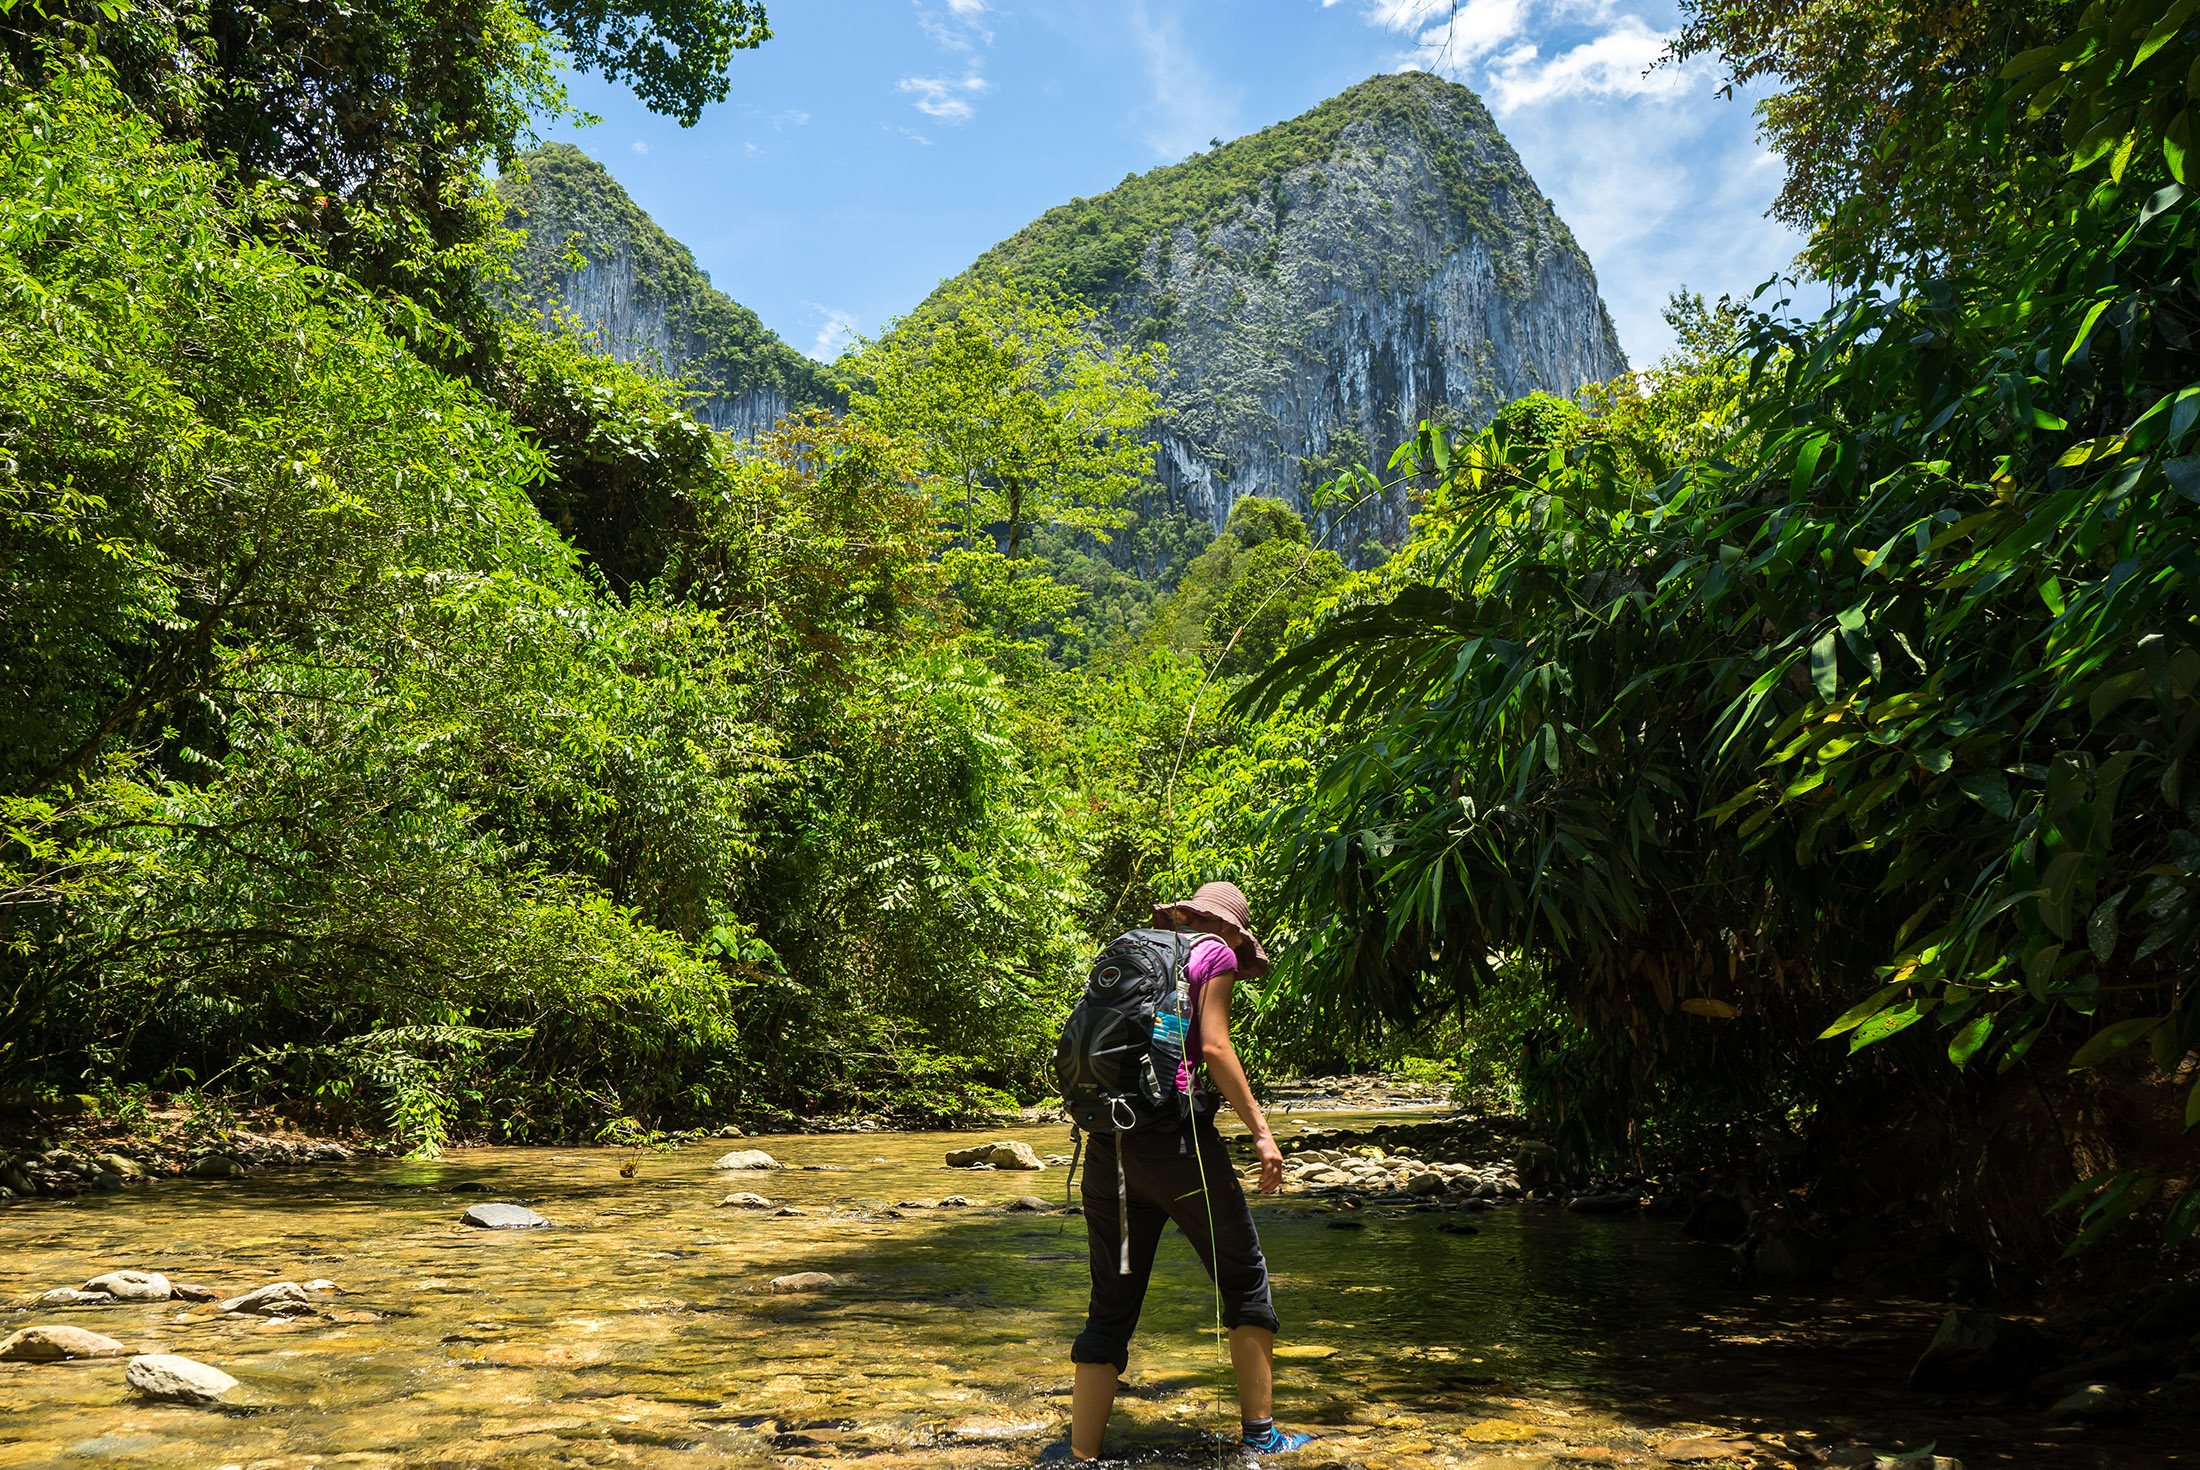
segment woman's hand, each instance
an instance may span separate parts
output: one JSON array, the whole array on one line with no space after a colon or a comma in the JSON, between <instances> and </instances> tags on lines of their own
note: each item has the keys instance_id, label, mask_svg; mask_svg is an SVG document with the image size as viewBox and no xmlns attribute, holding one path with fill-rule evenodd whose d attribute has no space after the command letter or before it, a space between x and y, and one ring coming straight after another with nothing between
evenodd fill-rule
<instances>
[{"instance_id":1,"label":"woman's hand","mask_svg":"<svg viewBox=\"0 0 2200 1470\"><path fill-rule=\"evenodd\" d=\"M1281 1186L1284 1159L1276 1142L1271 1133L1263 1131L1254 1138L1254 1147L1259 1163L1258 1192L1263 1195L1275 1194Z\"/></svg>"}]
</instances>

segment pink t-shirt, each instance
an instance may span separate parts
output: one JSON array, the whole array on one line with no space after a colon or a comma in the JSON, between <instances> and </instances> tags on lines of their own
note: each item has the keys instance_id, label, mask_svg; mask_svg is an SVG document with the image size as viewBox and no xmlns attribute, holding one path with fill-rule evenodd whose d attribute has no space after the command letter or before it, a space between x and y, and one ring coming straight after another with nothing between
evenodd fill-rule
<instances>
[{"instance_id":1,"label":"pink t-shirt","mask_svg":"<svg viewBox=\"0 0 2200 1470\"><path fill-rule=\"evenodd\" d=\"M1202 1039L1198 1028L1202 1012L1201 999L1205 985L1217 975L1234 974L1239 969L1234 952L1227 942L1214 935L1203 935L1195 942L1186 966L1192 1002L1193 1024L1185 1061L1187 1067L1200 1064L1204 1060Z\"/></svg>"}]
</instances>

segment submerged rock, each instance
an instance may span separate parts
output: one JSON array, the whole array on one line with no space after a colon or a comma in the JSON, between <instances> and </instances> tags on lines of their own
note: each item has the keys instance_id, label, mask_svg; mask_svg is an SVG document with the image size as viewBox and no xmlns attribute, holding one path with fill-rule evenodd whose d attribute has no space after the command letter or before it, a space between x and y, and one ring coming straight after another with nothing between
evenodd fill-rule
<instances>
[{"instance_id":1,"label":"submerged rock","mask_svg":"<svg viewBox=\"0 0 2200 1470\"><path fill-rule=\"evenodd\" d=\"M1034 1195L1024 1195L1010 1202L1006 1208L1013 1212L1043 1212L1049 1208L1049 1202L1044 1198Z\"/></svg>"},{"instance_id":2,"label":"submerged rock","mask_svg":"<svg viewBox=\"0 0 2200 1470\"><path fill-rule=\"evenodd\" d=\"M106 1293L72 1288L60 1288L45 1292L33 1300L29 1305L35 1308L107 1304L115 1299Z\"/></svg>"},{"instance_id":3,"label":"submerged rock","mask_svg":"<svg viewBox=\"0 0 2200 1470\"><path fill-rule=\"evenodd\" d=\"M454 1185L451 1192L456 1193L487 1193L492 1192L491 1188L486 1182L475 1180L467 1180Z\"/></svg>"},{"instance_id":4,"label":"submerged rock","mask_svg":"<svg viewBox=\"0 0 2200 1470\"><path fill-rule=\"evenodd\" d=\"M65 1325L38 1325L21 1329L0 1342L0 1361L27 1362L52 1362L75 1358L122 1356L130 1351L124 1344L110 1337Z\"/></svg>"},{"instance_id":5,"label":"submerged rock","mask_svg":"<svg viewBox=\"0 0 2200 1470\"><path fill-rule=\"evenodd\" d=\"M971 1207L978 1203L964 1196L958 1194L944 1197L937 1202L937 1208L952 1208Z\"/></svg>"},{"instance_id":6,"label":"submerged rock","mask_svg":"<svg viewBox=\"0 0 2200 1470\"><path fill-rule=\"evenodd\" d=\"M507 1203L485 1203L469 1207L461 1217L461 1223L478 1228L501 1230L536 1228L549 1226L551 1222L530 1209L519 1205Z\"/></svg>"},{"instance_id":7,"label":"submerged rock","mask_svg":"<svg viewBox=\"0 0 2200 1470\"><path fill-rule=\"evenodd\" d=\"M107 1273L87 1281L82 1289L88 1293L104 1293L118 1300L131 1301L169 1300L173 1293L170 1282L162 1274L130 1270L121 1270Z\"/></svg>"},{"instance_id":8,"label":"submerged rock","mask_svg":"<svg viewBox=\"0 0 2200 1470\"><path fill-rule=\"evenodd\" d=\"M767 1290L775 1294L795 1294L829 1289L845 1284L842 1278L826 1273L812 1271L795 1273L774 1278L767 1285Z\"/></svg>"},{"instance_id":9,"label":"submerged rock","mask_svg":"<svg viewBox=\"0 0 2200 1470\"><path fill-rule=\"evenodd\" d=\"M150 1354L133 1358L126 1369L125 1377L129 1385L145 1396L170 1402L208 1404L216 1402L227 1392L237 1386L237 1380L219 1369L174 1354Z\"/></svg>"},{"instance_id":10,"label":"submerged rock","mask_svg":"<svg viewBox=\"0 0 2200 1470\"><path fill-rule=\"evenodd\" d=\"M715 1161L713 1167L722 1170L774 1170L782 1167L770 1154L762 1150L750 1149L729 1152Z\"/></svg>"},{"instance_id":11,"label":"submerged rock","mask_svg":"<svg viewBox=\"0 0 2200 1470\"><path fill-rule=\"evenodd\" d=\"M219 1288L196 1284L173 1282L171 1286L171 1294L174 1299L197 1302L217 1301L222 1297Z\"/></svg>"},{"instance_id":12,"label":"submerged rock","mask_svg":"<svg viewBox=\"0 0 2200 1470\"><path fill-rule=\"evenodd\" d=\"M772 1202L763 1196L750 1192L738 1192L726 1195L720 1203L720 1207L733 1207L745 1209L765 1209L770 1207Z\"/></svg>"},{"instance_id":13,"label":"submerged rock","mask_svg":"<svg viewBox=\"0 0 2200 1470\"><path fill-rule=\"evenodd\" d=\"M2132 1400L2128 1391L2117 1385L2109 1383L2087 1383L2079 1386L2057 1401L2048 1411L2050 1418L2062 1422L2119 1415L2131 1409Z\"/></svg>"},{"instance_id":14,"label":"submerged rock","mask_svg":"<svg viewBox=\"0 0 2200 1470\"><path fill-rule=\"evenodd\" d=\"M1913 1387L1929 1388L1998 1383L2025 1376L2044 1354L2045 1343L2034 1329L1983 1312L1957 1308L1948 1313L1909 1374Z\"/></svg>"},{"instance_id":15,"label":"submerged rock","mask_svg":"<svg viewBox=\"0 0 2200 1470\"><path fill-rule=\"evenodd\" d=\"M185 1172L190 1177L204 1179L219 1179L245 1176L249 1172L245 1165L225 1155L215 1154L193 1161Z\"/></svg>"}]
</instances>

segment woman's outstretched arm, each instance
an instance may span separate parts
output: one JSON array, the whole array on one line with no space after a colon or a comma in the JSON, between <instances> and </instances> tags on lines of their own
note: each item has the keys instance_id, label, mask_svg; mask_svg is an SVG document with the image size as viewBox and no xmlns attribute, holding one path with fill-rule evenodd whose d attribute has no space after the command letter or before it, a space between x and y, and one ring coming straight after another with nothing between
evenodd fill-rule
<instances>
[{"instance_id":1,"label":"woman's outstretched arm","mask_svg":"<svg viewBox=\"0 0 2200 1470\"><path fill-rule=\"evenodd\" d=\"M1259 1193L1272 1194L1281 1186L1283 1159L1263 1113L1253 1096L1241 1059L1236 1054L1229 1035L1229 1007L1233 977L1225 972L1208 981L1204 988L1199 1026L1200 1045L1208 1072L1250 1131L1260 1166Z\"/></svg>"}]
</instances>

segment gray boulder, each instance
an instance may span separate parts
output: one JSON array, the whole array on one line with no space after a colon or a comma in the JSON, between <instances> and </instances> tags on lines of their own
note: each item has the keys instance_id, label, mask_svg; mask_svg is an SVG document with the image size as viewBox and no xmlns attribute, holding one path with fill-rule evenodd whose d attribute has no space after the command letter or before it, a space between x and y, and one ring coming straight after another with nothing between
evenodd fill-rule
<instances>
[{"instance_id":1,"label":"gray boulder","mask_svg":"<svg viewBox=\"0 0 2200 1470\"><path fill-rule=\"evenodd\" d=\"M1033 1195L1025 1195L1010 1202L1006 1207L1011 1212L1043 1212L1049 1208L1049 1202L1044 1198Z\"/></svg>"},{"instance_id":2,"label":"gray boulder","mask_svg":"<svg viewBox=\"0 0 2200 1470\"><path fill-rule=\"evenodd\" d=\"M287 1316L302 1315L311 1309L310 1299L302 1287L295 1282L279 1282L269 1284L239 1296L221 1301L218 1305L222 1311L269 1316Z\"/></svg>"},{"instance_id":3,"label":"gray boulder","mask_svg":"<svg viewBox=\"0 0 2200 1470\"><path fill-rule=\"evenodd\" d=\"M713 1167L722 1170L775 1170L782 1167L769 1153L758 1149L731 1151L715 1161Z\"/></svg>"},{"instance_id":4,"label":"gray boulder","mask_svg":"<svg viewBox=\"0 0 2200 1470\"><path fill-rule=\"evenodd\" d=\"M989 1165L997 1169L1038 1171L1046 1167L1034 1150L1028 1145L1018 1141L1002 1140L970 1147L948 1151L944 1160L949 1167L969 1168Z\"/></svg>"},{"instance_id":5,"label":"gray boulder","mask_svg":"<svg viewBox=\"0 0 2200 1470\"><path fill-rule=\"evenodd\" d=\"M157 1301L170 1299L173 1293L170 1282L162 1274L129 1270L121 1270L104 1274L87 1281L82 1289L89 1293L104 1293L118 1300L131 1301Z\"/></svg>"},{"instance_id":6,"label":"gray boulder","mask_svg":"<svg viewBox=\"0 0 2200 1470\"><path fill-rule=\"evenodd\" d=\"M103 1335L64 1325L38 1325L24 1328L0 1341L0 1361L19 1362L50 1362L76 1358L125 1356L130 1350L119 1341Z\"/></svg>"},{"instance_id":7,"label":"gray boulder","mask_svg":"<svg viewBox=\"0 0 2200 1470\"><path fill-rule=\"evenodd\" d=\"M225 1155L215 1154L193 1161L185 1172L189 1177L204 1179L220 1179L245 1176L249 1172L245 1165Z\"/></svg>"},{"instance_id":8,"label":"gray boulder","mask_svg":"<svg viewBox=\"0 0 2200 1470\"><path fill-rule=\"evenodd\" d=\"M221 1291L217 1288L203 1285L177 1282L171 1282L171 1292L173 1299L196 1302L207 1302L221 1300Z\"/></svg>"},{"instance_id":9,"label":"gray boulder","mask_svg":"<svg viewBox=\"0 0 2200 1470\"><path fill-rule=\"evenodd\" d=\"M530 1209L519 1205L507 1203L484 1203L469 1207L461 1217L461 1223L478 1228L502 1230L536 1228L550 1226L551 1222Z\"/></svg>"},{"instance_id":10,"label":"gray boulder","mask_svg":"<svg viewBox=\"0 0 2200 1470\"><path fill-rule=\"evenodd\" d=\"M769 1209L772 1202L763 1196L750 1192L738 1192L727 1195L720 1203L720 1207L732 1207L744 1209Z\"/></svg>"},{"instance_id":11,"label":"gray boulder","mask_svg":"<svg viewBox=\"0 0 2200 1470\"><path fill-rule=\"evenodd\" d=\"M214 1404L227 1392L237 1386L237 1380L220 1370L181 1356L170 1354L148 1354L133 1358L126 1368L125 1377L130 1386L146 1397L171 1402L195 1404Z\"/></svg>"}]
</instances>

